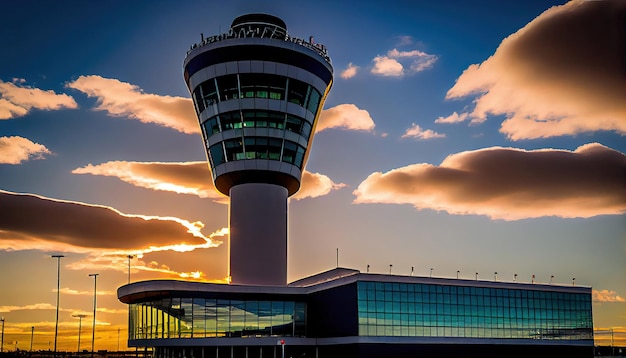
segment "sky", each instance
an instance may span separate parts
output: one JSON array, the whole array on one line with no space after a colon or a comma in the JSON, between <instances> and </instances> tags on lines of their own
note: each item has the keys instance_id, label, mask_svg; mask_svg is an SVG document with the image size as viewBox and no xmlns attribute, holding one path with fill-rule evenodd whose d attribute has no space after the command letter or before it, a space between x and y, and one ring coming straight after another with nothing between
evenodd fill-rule
<instances>
[{"instance_id":1,"label":"sky","mask_svg":"<svg viewBox=\"0 0 626 358\"><path fill-rule=\"evenodd\" d=\"M334 268L338 266L379 273L426 276L472 279L529 282L592 286L596 343L609 344L611 328L617 344L626 345L626 31L626 1L397 1L133 1L7 1L0 6L0 138L0 314L5 320L4 350L30 349L39 350L54 348L57 284L60 288L58 349L70 351L91 348L94 290L97 298L95 349L126 349L127 307L116 299L117 288L131 281L168 278L224 283L227 275L228 199L213 188L198 124L181 70L186 51L203 36L225 33L236 16L256 11L282 17L290 35L326 45L334 68L334 82L320 116L301 188L289 201L288 281Z\"/></svg>"}]
</instances>

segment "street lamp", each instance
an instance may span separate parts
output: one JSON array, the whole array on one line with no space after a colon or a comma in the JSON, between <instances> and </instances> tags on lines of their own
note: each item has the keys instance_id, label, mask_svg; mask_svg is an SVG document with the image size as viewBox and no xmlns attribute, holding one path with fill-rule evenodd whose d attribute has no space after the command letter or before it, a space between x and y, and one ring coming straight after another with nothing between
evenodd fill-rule
<instances>
[{"instance_id":1,"label":"street lamp","mask_svg":"<svg viewBox=\"0 0 626 358\"><path fill-rule=\"evenodd\" d=\"M96 273L94 274L89 274L90 277L94 277L94 295L93 312L93 316L92 337L92 341L91 350L92 358L94 355L95 331L96 321L96 306L97 286L97 276L100 275Z\"/></svg>"},{"instance_id":2,"label":"street lamp","mask_svg":"<svg viewBox=\"0 0 626 358\"><path fill-rule=\"evenodd\" d=\"M31 326L31 331L30 348L30 353L32 353L33 340L34 332L34 326Z\"/></svg>"},{"instance_id":3,"label":"street lamp","mask_svg":"<svg viewBox=\"0 0 626 358\"><path fill-rule=\"evenodd\" d=\"M495 272L494 273L494 281L497 281L497 274L499 273Z\"/></svg>"},{"instance_id":4,"label":"street lamp","mask_svg":"<svg viewBox=\"0 0 626 358\"><path fill-rule=\"evenodd\" d=\"M430 268L430 274L429 278L433 278L432 277L433 268Z\"/></svg>"},{"instance_id":5,"label":"street lamp","mask_svg":"<svg viewBox=\"0 0 626 358\"><path fill-rule=\"evenodd\" d=\"M82 318L86 317L88 315L82 314L77 314L79 315L74 315L74 317L78 317L79 319L79 324L78 341L78 345L77 352L80 353L80 342L81 338L82 322Z\"/></svg>"},{"instance_id":6,"label":"street lamp","mask_svg":"<svg viewBox=\"0 0 626 358\"><path fill-rule=\"evenodd\" d=\"M478 272L476 272L475 275L475 279L477 282L478 278Z\"/></svg>"},{"instance_id":7,"label":"street lamp","mask_svg":"<svg viewBox=\"0 0 626 358\"><path fill-rule=\"evenodd\" d=\"M51 255L52 258L56 258L57 260L57 293L56 316L55 326L54 347L54 357L56 357L57 349L58 324L59 316L59 301L60 295L59 297L60 291L60 259L64 257L64 255Z\"/></svg>"},{"instance_id":8,"label":"street lamp","mask_svg":"<svg viewBox=\"0 0 626 358\"><path fill-rule=\"evenodd\" d=\"M3 351L4 333L4 329L5 319L4 317L0 317L0 321L2 322L1 339L0 346L0 353L4 352Z\"/></svg>"},{"instance_id":9,"label":"street lamp","mask_svg":"<svg viewBox=\"0 0 626 358\"><path fill-rule=\"evenodd\" d=\"M456 275L457 281L459 279L459 275L460 271L458 269Z\"/></svg>"}]
</instances>

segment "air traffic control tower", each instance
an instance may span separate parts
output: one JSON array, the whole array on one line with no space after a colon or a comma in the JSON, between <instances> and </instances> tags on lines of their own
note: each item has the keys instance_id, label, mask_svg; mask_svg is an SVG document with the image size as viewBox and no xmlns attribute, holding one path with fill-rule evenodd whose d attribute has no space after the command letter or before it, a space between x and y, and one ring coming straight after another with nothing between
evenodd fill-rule
<instances>
[{"instance_id":1,"label":"air traffic control tower","mask_svg":"<svg viewBox=\"0 0 626 358\"><path fill-rule=\"evenodd\" d=\"M201 37L201 42L190 49L184 61L184 77L193 100L200 124L214 183L218 191L230 197L229 218L230 237L229 252L229 274L231 283L238 284L281 286L287 285L287 198L298 191L318 118L333 81L333 69L325 47L314 43L312 38L306 40L290 37L285 23L279 18L264 14L248 14L235 18L228 33L217 36Z\"/></svg>"}]
</instances>

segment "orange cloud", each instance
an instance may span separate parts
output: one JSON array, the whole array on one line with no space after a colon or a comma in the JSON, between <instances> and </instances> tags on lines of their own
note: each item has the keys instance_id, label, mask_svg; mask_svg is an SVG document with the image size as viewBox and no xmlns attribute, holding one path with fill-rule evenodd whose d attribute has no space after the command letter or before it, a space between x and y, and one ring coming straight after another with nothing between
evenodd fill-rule
<instances>
[{"instance_id":1,"label":"orange cloud","mask_svg":"<svg viewBox=\"0 0 626 358\"><path fill-rule=\"evenodd\" d=\"M447 117L438 117L435 121L435 123L456 123L464 121L468 117L468 113L462 113L460 114L455 111L455 112Z\"/></svg>"},{"instance_id":2,"label":"orange cloud","mask_svg":"<svg viewBox=\"0 0 626 358\"><path fill-rule=\"evenodd\" d=\"M56 306L48 303L36 303L38 304L33 304L21 306L0 306L0 313L7 313L16 311L31 310L52 310L56 309Z\"/></svg>"},{"instance_id":3,"label":"orange cloud","mask_svg":"<svg viewBox=\"0 0 626 358\"><path fill-rule=\"evenodd\" d=\"M296 200L300 200L306 198L313 198L329 194L333 190L337 190L346 186L345 184L341 183L338 184L333 182L328 176L322 174L305 171L303 174L301 188L292 198Z\"/></svg>"},{"instance_id":4,"label":"orange cloud","mask_svg":"<svg viewBox=\"0 0 626 358\"><path fill-rule=\"evenodd\" d=\"M179 193L196 195L203 198L209 198L217 202L227 204L229 199L217 191L214 186L210 170L206 162L186 162L180 163L112 161L97 165L90 165L72 170L73 174L90 174L116 177L123 181L139 187L155 190L169 191ZM308 197L315 197L328 194L332 190L341 188L344 184L336 184L329 178L321 174L305 172L303 174L301 189L293 198L300 199Z\"/></svg>"},{"instance_id":5,"label":"orange cloud","mask_svg":"<svg viewBox=\"0 0 626 358\"><path fill-rule=\"evenodd\" d=\"M114 79L103 78L95 75L81 76L73 82L67 84L67 87L81 91L91 97L97 98L97 104L96 110L106 111L110 116L133 118L145 123L152 123L173 129L186 134L194 134L201 133L191 99L181 97L163 96L145 93L137 86Z\"/></svg>"},{"instance_id":6,"label":"orange cloud","mask_svg":"<svg viewBox=\"0 0 626 358\"><path fill-rule=\"evenodd\" d=\"M0 218L0 250L33 250L90 253L97 249L108 252L145 251L153 251L161 249L176 250L183 245L218 246L210 238L203 235L201 231L204 225L200 222L190 222L179 218L136 215L124 214L110 207L92 205L76 202L56 200L31 194L22 194L0 191L0 206L2 214Z\"/></svg>"},{"instance_id":7,"label":"orange cloud","mask_svg":"<svg viewBox=\"0 0 626 358\"><path fill-rule=\"evenodd\" d=\"M418 124L413 123L411 127L407 129L401 138L412 138L420 140L423 140L439 138L445 138L445 134L441 134L434 131L430 129L426 130L422 129Z\"/></svg>"},{"instance_id":8,"label":"orange cloud","mask_svg":"<svg viewBox=\"0 0 626 358\"><path fill-rule=\"evenodd\" d=\"M610 303L621 302L626 302L626 300L620 296L614 291L610 290L593 290L592 293L592 300L595 302L606 302Z\"/></svg>"},{"instance_id":9,"label":"orange cloud","mask_svg":"<svg viewBox=\"0 0 626 358\"><path fill-rule=\"evenodd\" d=\"M43 145L31 141L25 138L17 136L13 136L11 137L0 137L0 164L18 164L31 159L43 159L45 154L51 154L50 150Z\"/></svg>"},{"instance_id":10,"label":"orange cloud","mask_svg":"<svg viewBox=\"0 0 626 358\"><path fill-rule=\"evenodd\" d=\"M353 104L341 104L321 112L316 128L316 132L320 132L326 129L333 128L342 128L352 130L369 131L373 131L375 125L373 120L367 111L359 108Z\"/></svg>"},{"instance_id":11,"label":"orange cloud","mask_svg":"<svg viewBox=\"0 0 626 358\"><path fill-rule=\"evenodd\" d=\"M180 162L176 163L111 161L97 165L90 164L73 170L73 174L86 174L116 177L123 181L136 186L149 189L196 195L202 198L209 198L218 201L225 202L225 196L219 193L214 186L210 169L207 162Z\"/></svg>"},{"instance_id":12,"label":"orange cloud","mask_svg":"<svg viewBox=\"0 0 626 358\"><path fill-rule=\"evenodd\" d=\"M340 77L344 79L349 79L355 76L356 75L359 68L359 67L354 65L351 63L349 63L347 68L343 71L341 72Z\"/></svg>"},{"instance_id":13,"label":"orange cloud","mask_svg":"<svg viewBox=\"0 0 626 358\"><path fill-rule=\"evenodd\" d=\"M447 94L448 99L477 95L474 108L470 115L474 124L485 121L488 115L506 115L500 131L513 140L543 138L606 130L626 135L626 79L624 75L626 32L623 24L626 13L626 1L582 1L578 0L549 9L514 34L503 40L494 54L479 65L475 64L468 67Z\"/></svg>"},{"instance_id":14,"label":"orange cloud","mask_svg":"<svg viewBox=\"0 0 626 358\"><path fill-rule=\"evenodd\" d=\"M78 108L77 104L71 96L64 94L58 94L51 90L47 91L26 86L18 85L26 82L22 80L16 79L13 83L0 81L0 120L24 116L32 109L49 110L55 110L65 108Z\"/></svg>"},{"instance_id":15,"label":"orange cloud","mask_svg":"<svg viewBox=\"0 0 626 358\"><path fill-rule=\"evenodd\" d=\"M522 149L495 147L463 152L450 155L438 166L427 164L415 164L392 170L386 173L376 172L363 181L354 192L356 203L375 203L410 204L419 209L441 210L454 214L485 215L493 219L514 220L550 216L568 218L623 214L626 210L626 188L623 183L626 170L626 155L596 143L591 143L580 147L574 151L548 149L527 151Z\"/></svg>"}]
</instances>

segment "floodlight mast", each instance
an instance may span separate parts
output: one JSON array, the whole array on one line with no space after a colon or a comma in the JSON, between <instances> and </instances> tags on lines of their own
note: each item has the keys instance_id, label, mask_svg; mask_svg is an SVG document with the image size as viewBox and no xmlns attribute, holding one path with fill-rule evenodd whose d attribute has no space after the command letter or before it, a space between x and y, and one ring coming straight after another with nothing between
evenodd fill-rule
<instances>
[{"instance_id":1,"label":"floodlight mast","mask_svg":"<svg viewBox=\"0 0 626 358\"><path fill-rule=\"evenodd\" d=\"M286 25L280 18L265 14L248 14L236 17L227 33L209 37L201 36L201 43L192 46L184 61L184 77L195 106L214 183L218 191L230 197L229 216L230 239L229 244L229 281L234 284L247 284L284 286L287 281L287 199L299 190L318 118L333 81L333 69L324 46L313 42L288 36Z\"/></svg>"}]
</instances>

